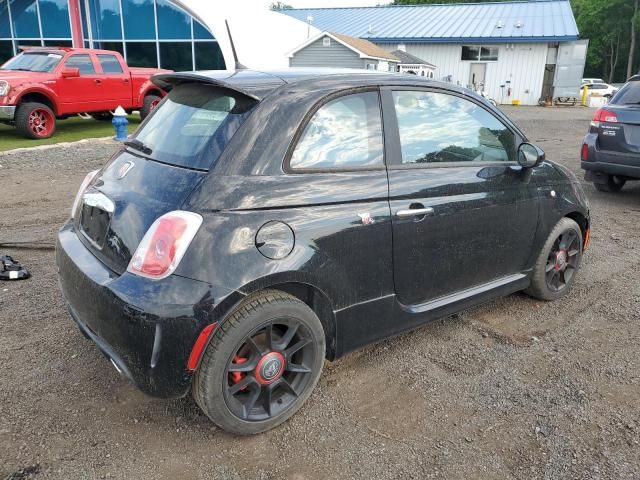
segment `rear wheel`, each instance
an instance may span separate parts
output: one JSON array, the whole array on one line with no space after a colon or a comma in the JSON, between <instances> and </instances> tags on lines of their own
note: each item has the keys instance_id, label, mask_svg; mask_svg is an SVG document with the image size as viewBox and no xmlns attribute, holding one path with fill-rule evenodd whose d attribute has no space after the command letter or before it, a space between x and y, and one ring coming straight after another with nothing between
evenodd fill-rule
<instances>
[{"instance_id":1,"label":"rear wheel","mask_svg":"<svg viewBox=\"0 0 640 480\"><path fill-rule=\"evenodd\" d=\"M50 137L55 133L56 127L56 119L54 113L47 105L35 102L28 102L20 105L17 110L15 118L16 127L19 133L27 138L38 139L45 139Z\"/></svg>"},{"instance_id":2,"label":"rear wheel","mask_svg":"<svg viewBox=\"0 0 640 480\"><path fill-rule=\"evenodd\" d=\"M549 301L555 300L565 295L570 289L573 284L581 263L583 242L582 231L576 222L568 218L563 218L556 225L550 234L536 262L531 278L531 283L526 293L538 299Z\"/></svg>"},{"instance_id":3,"label":"rear wheel","mask_svg":"<svg viewBox=\"0 0 640 480\"><path fill-rule=\"evenodd\" d=\"M620 191L624 186L626 182L626 179L617 176L611 175L607 175L605 183L594 183L594 187L599 191L604 192L615 193Z\"/></svg>"},{"instance_id":4,"label":"rear wheel","mask_svg":"<svg viewBox=\"0 0 640 480\"><path fill-rule=\"evenodd\" d=\"M160 103L161 99L159 96L150 94L144 98L143 105L140 111L141 119L144 120L157 106Z\"/></svg>"},{"instance_id":5,"label":"rear wheel","mask_svg":"<svg viewBox=\"0 0 640 480\"><path fill-rule=\"evenodd\" d=\"M228 432L245 435L260 433L275 427L290 418L308 399L320 376L325 355L325 337L321 323L313 311L305 304L294 297L279 291L272 290L263 292L242 303L216 331L203 357L194 379L193 394L197 403L213 422Z\"/></svg>"}]
</instances>

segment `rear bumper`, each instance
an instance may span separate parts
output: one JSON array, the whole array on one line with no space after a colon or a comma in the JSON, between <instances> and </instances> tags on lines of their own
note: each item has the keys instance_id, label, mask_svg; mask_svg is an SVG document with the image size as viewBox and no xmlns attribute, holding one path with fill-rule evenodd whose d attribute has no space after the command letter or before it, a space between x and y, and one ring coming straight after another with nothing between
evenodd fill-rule
<instances>
[{"instance_id":1,"label":"rear bumper","mask_svg":"<svg viewBox=\"0 0 640 480\"><path fill-rule=\"evenodd\" d=\"M9 120L10 121L14 120L15 114L16 106L0 106L0 121L5 121Z\"/></svg>"},{"instance_id":2,"label":"rear bumper","mask_svg":"<svg viewBox=\"0 0 640 480\"><path fill-rule=\"evenodd\" d=\"M173 275L161 281L152 281L126 273L120 276L108 269L91 254L77 237L73 226L70 222L62 228L57 236L56 255L61 289L68 304L71 315L85 336L93 340L119 371L134 382L144 392L153 396L168 398L184 396L190 389L192 375L187 369L187 362L192 348L201 330L210 322L215 305L211 299L211 290L209 284Z\"/></svg>"},{"instance_id":3,"label":"rear bumper","mask_svg":"<svg viewBox=\"0 0 640 480\"><path fill-rule=\"evenodd\" d=\"M619 153L600 150L598 147L597 134L588 133L583 142L588 146L588 152L587 159L581 161L581 168L587 171L587 177L593 177L595 173L601 173L609 175L616 175L640 179L640 154Z\"/></svg>"}]
</instances>

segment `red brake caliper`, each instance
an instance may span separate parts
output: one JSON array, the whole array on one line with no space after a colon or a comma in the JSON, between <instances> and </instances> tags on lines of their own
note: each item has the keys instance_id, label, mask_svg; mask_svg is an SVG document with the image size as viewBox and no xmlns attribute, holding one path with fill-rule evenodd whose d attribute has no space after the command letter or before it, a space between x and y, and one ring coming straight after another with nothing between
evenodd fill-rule
<instances>
[{"instance_id":1,"label":"red brake caliper","mask_svg":"<svg viewBox=\"0 0 640 480\"><path fill-rule=\"evenodd\" d=\"M233 371L235 372L230 372L230 375L233 382L235 384L239 383L244 377L246 374L242 372L241 372ZM242 364L248 361L248 359L243 357L240 357L236 355L233 360L233 363L238 364ZM246 386L245 388L241 389L241 391L246 390Z\"/></svg>"}]
</instances>

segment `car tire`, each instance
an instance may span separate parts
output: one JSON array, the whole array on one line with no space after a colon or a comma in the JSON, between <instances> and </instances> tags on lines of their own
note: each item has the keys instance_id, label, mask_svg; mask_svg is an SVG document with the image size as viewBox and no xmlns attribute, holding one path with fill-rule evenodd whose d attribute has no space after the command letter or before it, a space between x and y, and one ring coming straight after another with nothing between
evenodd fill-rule
<instances>
[{"instance_id":1,"label":"car tire","mask_svg":"<svg viewBox=\"0 0 640 480\"><path fill-rule=\"evenodd\" d=\"M27 102L19 105L16 112L15 119L16 130L24 137L34 139L44 139L49 138L56 132L56 118L54 112L47 105L36 102Z\"/></svg>"},{"instance_id":2,"label":"car tire","mask_svg":"<svg viewBox=\"0 0 640 480\"><path fill-rule=\"evenodd\" d=\"M143 105L140 111L141 120L144 120L153 110L160 102L162 98L156 95L151 94L144 97Z\"/></svg>"},{"instance_id":3,"label":"car tire","mask_svg":"<svg viewBox=\"0 0 640 480\"><path fill-rule=\"evenodd\" d=\"M581 264L583 249L583 238L582 231L575 221L565 217L558 222L549 235L537 259L532 273L530 286L525 292L532 297L546 301L556 300L568 293L574 282Z\"/></svg>"},{"instance_id":4,"label":"car tire","mask_svg":"<svg viewBox=\"0 0 640 480\"><path fill-rule=\"evenodd\" d=\"M325 356L325 334L320 320L307 305L291 295L275 290L268 290L247 298L215 330L194 377L192 391L195 401L205 413L216 425L229 432L242 435L257 434L273 428L290 418L309 398L321 374Z\"/></svg>"},{"instance_id":5,"label":"car tire","mask_svg":"<svg viewBox=\"0 0 640 480\"><path fill-rule=\"evenodd\" d=\"M625 186L626 180L614 175L607 175L607 181L604 183L594 183L594 186L598 191L610 193L616 193L620 191Z\"/></svg>"}]
</instances>

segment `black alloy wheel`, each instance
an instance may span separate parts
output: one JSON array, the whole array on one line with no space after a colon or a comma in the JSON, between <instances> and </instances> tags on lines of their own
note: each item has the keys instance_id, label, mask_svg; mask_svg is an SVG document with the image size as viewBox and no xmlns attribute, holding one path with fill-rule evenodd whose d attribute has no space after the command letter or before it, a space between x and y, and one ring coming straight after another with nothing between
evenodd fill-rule
<instances>
[{"instance_id":1,"label":"black alloy wheel","mask_svg":"<svg viewBox=\"0 0 640 480\"><path fill-rule=\"evenodd\" d=\"M579 262L579 255L581 251L581 240L578 235L574 230L570 229L565 231L556 239L550 252L549 253L545 270L545 275L547 286L552 292L560 292L568 286L577 270Z\"/></svg>"},{"instance_id":2,"label":"black alloy wheel","mask_svg":"<svg viewBox=\"0 0 640 480\"><path fill-rule=\"evenodd\" d=\"M238 417L247 421L264 421L278 415L291 406L312 381L311 368L315 360L315 349L313 348L311 335L307 328L294 318L282 318L258 329L247 336L228 361L225 373L226 380L225 401L231 412Z\"/></svg>"},{"instance_id":3,"label":"black alloy wheel","mask_svg":"<svg viewBox=\"0 0 640 480\"><path fill-rule=\"evenodd\" d=\"M194 376L192 389L194 399L211 420L226 431L244 435L260 433L273 428L290 418L309 398L321 374L326 352L326 339L322 323L313 310L306 304L294 296L278 290L267 290L252 295L240 303L215 329Z\"/></svg>"}]
</instances>

